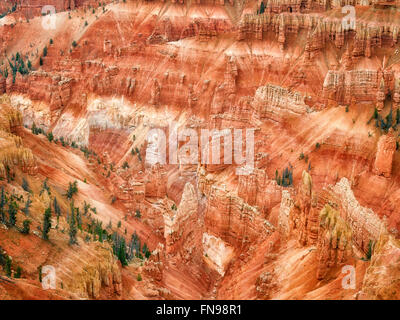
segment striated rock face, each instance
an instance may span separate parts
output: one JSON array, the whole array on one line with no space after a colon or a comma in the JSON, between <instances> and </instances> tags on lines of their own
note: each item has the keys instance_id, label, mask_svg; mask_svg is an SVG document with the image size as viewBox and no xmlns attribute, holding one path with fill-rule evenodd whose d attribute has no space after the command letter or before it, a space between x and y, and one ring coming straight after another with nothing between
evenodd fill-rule
<instances>
[{"instance_id":1,"label":"striated rock face","mask_svg":"<svg viewBox=\"0 0 400 320\"><path fill-rule=\"evenodd\" d=\"M271 295L271 291L277 286L274 279L274 274L270 272L266 271L259 275L259 276L256 281L256 285L257 297L260 299L267 300L265 299L270 299Z\"/></svg>"},{"instance_id":2,"label":"striated rock face","mask_svg":"<svg viewBox=\"0 0 400 320\"><path fill-rule=\"evenodd\" d=\"M6 78L5 78L2 76L0 76L0 95L4 94L5 92L6 94Z\"/></svg>"},{"instance_id":3,"label":"striated rock face","mask_svg":"<svg viewBox=\"0 0 400 320\"><path fill-rule=\"evenodd\" d=\"M327 104L331 101L334 101L339 104L350 104L353 98L357 101L373 101L377 103L378 110L383 109L383 103L389 90L393 90L394 86L394 75L393 70L380 70L348 70L350 71L329 70L325 77L323 88L323 94Z\"/></svg>"},{"instance_id":4,"label":"striated rock face","mask_svg":"<svg viewBox=\"0 0 400 320\"><path fill-rule=\"evenodd\" d=\"M312 179L309 173L303 170L302 176L302 180L296 195L296 200L293 205L289 214L290 218L289 223L291 233L298 232L298 240L301 245L312 245L316 244L318 238L319 222L318 211L316 207L316 200L313 194L312 187ZM285 219L286 214L282 211L282 224L286 224ZM290 199L286 199L286 204L283 205L282 210L287 204Z\"/></svg>"},{"instance_id":5,"label":"striated rock face","mask_svg":"<svg viewBox=\"0 0 400 320\"><path fill-rule=\"evenodd\" d=\"M97 261L91 261L85 265L81 266L76 266L75 268L71 268L69 272L62 278L63 284L66 288L84 298L92 298L96 299L100 297L100 290L104 287L109 287L116 295L121 295L122 291L122 283L120 267L110 251L104 250L102 256L95 258Z\"/></svg>"},{"instance_id":6,"label":"striated rock face","mask_svg":"<svg viewBox=\"0 0 400 320\"><path fill-rule=\"evenodd\" d=\"M0 104L1 109L0 110L0 178L7 179L12 175L15 166L19 167L22 171L31 175L35 175L38 169L35 157L30 149L23 147L21 137L17 135L23 134L22 125L22 117L20 113L10 108L10 106L5 104Z\"/></svg>"},{"instance_id":7,"label":"striated rock face","mask_svg":"<svg viewBox=\"0 0 400 320\"><path fill-rule=\"evenodd\" d=\"M234 248L228 245L221 239L207 233L203 233L203 240L202 238L203 246L203 250L206 261L211 263L213 268L216 269L221 276L224 276L226 268L228 264L234 255Z\"/></svg>"},{"instance_id":8,"label":"striated rock face","mask_svg":"<svg viewBox=\"0 0 400 320\"><path fill-rule=\"evenodd\" d=\"M347 258L351 256L352 252L351 245L351 229L344 219L340 217L339 213L329 205L325 205L320 214L320 228L317 247L318 263L317 278L322 279L326 276L329 269L345 262Z\"/></svg>"},{"instance_id":9,"label":"striated rock face","mask_svg":"<svg viewBox=\"0 0 400 320\"><path fill-rule=\"evenodd\" d=\"M266 220L263 217L257 209L243 202L243 200L232 194L226 189L213 186L210 191L207 207L204 218L209 233L216 235L228 243L235 246L242 246L257 240L259 241L271 233L273 226Z\"/></svg>"},{"instance_id":10,"label":"striated rock face","mask_svg":"<svg viewBox=\"0 0 400 320\"><path fill-rule=\"evenodd\" d=\"M307 112L307 106L304 101L304 97L298 92L291 92L287 89L282 87L268 84L269 85L258 88L255 95L253 104L255 109L257 110L261 119L271 119L277 121L283 116L298 116Z\"/></svg>"},{"instance_id":11,"label":"striated rock face","mask_svg":"<svg viewBox=\"0 0 400 320\"><path fill-rule=\"evenodd\" d=\"M160 282L163 278L163 272L165 265L165 252L164 245L160 243L159 243L156 248L152 253L149 259L145 261L144 269L147 274L154 279Z\"/></svg>"},{"instance_id":12,"label":"striated rock face","mask_svg":"<svg viewBox=\"0 0 400 320\"><path fill-rule=\"evenodd\" d=\"M194 187L191 183L186 183L182 196L181 202L178 208L166 208L164 215L164 236L166 240L166 254L176 251L178 247L189 245L188 237L190 237L193 232L191 225L196 222L197 212L197 198Z\"/></svg>"},{"instance_id":13,"label":"striated rock face","mask_svg":"<svg viewBox=\"0 0 400 320\"><path fill-rule=\"evenodd\" d=\"M91 4L95 4L97 2L90 0L51 0L47 1L43 0L13 0L12 2L18 3L18 8L23 14L29 18L31 18L35 15L40 15L44 12L43 7L47 6L51 6L55 8L56 12L71 10L75 9L82 6L87 6ZM106 0L106 4L110 1Z\"/></svg>"},{"instance_id":14,"label":"striated rock face","mask_svg":"<svg viewBox=\"0 0 400 320\"><path fill-rule=\"evenodd\" d=\"M263 214L267 215L269 209L273 207L277 203L280 196L280 192L279 188L274 181L269 180L264 170L256 168L251 174L247 175L240 175L238 180L238 196L242 198L246 203L252 206L256 206Z\"/></svg>"},{"instance_id":15,"label":"striated rock face","mask_svg":"<svg viewBox=\"0 0 400 320\"><path fill-rule=\"evenodd\" d=\"M282 194L280 207L279 211L278 224L279 230L284 237L285 237L289 236L290 232L290 225L289 221L291 218L290 214L293 208L294 204L289 191L286 190L282 190Z\"/></svg>"},{"instance_id":16,"label":"striated rock face","mask_svg":"<svg viewBox=\"0 0 400 320\"><path fill-rule=\"evenodd\" d=\"M394 154L396 150L396 140L391 129L387 135L382 135L378 141L377 152L374 164L374 172L379 175L383 175L384 177L389 178L392 172L392 166Z\"/></svg>"},{"instance_id":17,"label":"striated rock face","mask_svg":"<svg viewBox=\"0 0 400 320\"><path fill-rule=\"evenodd\" d=\"M158 105L160 101L161 88L159 83L157 79L154 79L151 91L151 95L150 104L153 105Z\"/></svg>"},{"instance_id":18,"label":"striated rock face","mask_svg":"<svg viewBox=\"0 0 400 320\"><path fill-rule=\"evenodd\" d=\"M364 298L381 299L398 298L398 241L400 226L398 204L400 200L396 129L400 121L399 12L399 1L351 0L266 0L262 2L206 0L98 1L90 0L25 0L0 4L0 14L17 2L17 9L0 20L0 183L8 195L14 194L19 203L15 228L1 221L0 244L13 259L12 269L23 266L22 278L11 285L0 282L0 296L20 298L27 291L41 292L36 269L46 262L55 266L59 277L53 297L97 299L345 299ZM220 141L220 152L209 149L209 158L219 160L210 163L201 159L186 164L184 156L201 145L200 139L185 136L183 130L199 138L203 129L220 131L221 137L209 137L207 148ZM243 130L241 156L250 156L255 163L238 172L239 165L222 162L237 156L226 148L237 129ZM62 212L59 218L53 215L49 241L42 239L43 213L57 199ZM56 6L57 29L43 32L41 9L46 4ZM342 265L355 266L358 280L353 290L340 287ZM80 226L76 244L69 244L70 206L73 199ZM356 24L345 27L342 6L356 6ZM29 218L32 222L30 234L22 234L27 198L32 200ZM154 144L147 134L156 128L166 143ZM74 180L79 190L71 198L66 191ZM172 144L174 127L179 129L176 155ZM290 185L281 183L286 168L290 168ZM14 69L17 53L25 65ZM159 152L166 154L165 162L160 159ZM255 133L247 141L247 130ZM25 191L27 182L32 192ZM52 297L42 293L37 297ZM384 222L387 215L390 227Z\"/></svg>"},{"instance_id":19,"label":"striated rock face","mask_svg":"<svg viewBox=\"0 0 400 320\"><path fill-rule=\"evenodd\" d=\"M273 33L282 50L284 49L288 39L299 34L303 30L310 33L308 50L319 51L325 47L326 43L331 39L336 47L340 48L344 45L344 41L349 38L354 38L354 46L353 55L371 57L372 51L384 42L388 42L392 45L398 42L398 25L386 22L384 28L381 28L361 15L356 18L355 25L344 29L341 19L312 14L292 13L288 12L276 13L267 9L266 13L260 14L245 14L240 22L238 34L238 40L251 39L265 39L267 35ZM296 12L296 5L294 5L295 10Z\"/></svg>"},{"instance_id":20,"label":"striated rock face","mask_svg":"<svg viewBox=\"0 0 400 320\"><path fill-rule=\"evenodd\" d=\"M362 207L356 199L354 195L348 180L343 178L333 186L329 186L321 190L312 190L312 179L308 172L303 171L301 184L293 195L285 189L282 193L282 199L279 212L278 224L280 232L284 239L296 238L301 246L316 245L318 266L317 273L317 279L326 279L332 270L337 270L337 267L346 263L352 263L353 248L360 252L362 259L371 249L371 244L376 243L382 234L382 230L387 230L383 222L372 210Z\"/></svg>"},{"instance_id":21,"label":"striated rock face","mask_svg":"<svg viewBox=\"0 0 400 320\"><path fill-rule=\"evenodd\" d=\"M400 285L399 275L400 271L399 259L400 255L400 243L391 235L384 231L383 231L379 239L373 247L371 263L366 272L364 279L361 293L359 297L361 299L398 300L400 297L399 295Z\"/></svg>"},{"instance_id":22,"label":"striated rock face","mask_svg":"<svg viewBox=\"0 0 400 320\"><path fill-rule=\"evenodd\" d=\"M162 165L157 164L146 170L145 179L145 197L156 197L161 198L165 197L166 193L167 176L165 170Z\"/></svg>"},{"instance_id":23,"label":"striated rock face","mask_svg":"<svg viewBox=\"0 0 400 320\"><path fill-rule=\"evenodd\" d=\"M355 197L351 189L349 181L345 178L343 178L333 187L333 191L337 198L336 202L340 202L341 209L340 211L341 215L349 225L352 231L352 238L353 244L357 246L361 250L366 253L369 249L369 243L377 241L383 227L383 222L372 210L361 206Z\"/></svg>"},{"instance_id":24,"label":"striated rock face","mask_svg":"<svg viewBox=\"0 0 400 320\"><path fill-rule=\"evenodd\" d=\"M306 197L306 202L300 191L292 200L291 196L287 192L283 193L281 205L279 222L282 230L288 233L288 230L298 230L303 244L311 240L314 244L317 224L317 220L313 212L318 212L326 206L328 203L331 211L335 211L335 216L339 215L349 227L352 235L351 239L352 243L360 250L365 253L368 251L370 242L377 242L382 229L383 222L371 209L361 206L355 197L349 182L347 178L342 178L339 182L334 185L315 192L313 201ZM303 217L308 208L311 208L307 217ZM306 181L310 181L307 177Z\"/></svg>"}]
</instances>

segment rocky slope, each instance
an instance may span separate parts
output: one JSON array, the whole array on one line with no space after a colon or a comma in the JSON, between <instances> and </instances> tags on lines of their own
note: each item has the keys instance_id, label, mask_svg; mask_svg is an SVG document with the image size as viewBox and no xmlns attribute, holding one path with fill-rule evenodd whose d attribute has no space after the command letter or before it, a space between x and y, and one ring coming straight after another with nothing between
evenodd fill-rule
<instances>
[{"instance_id":1,"label":"rocky slope","mask_svg":"<svg viewBox=\"0 0 400 320\"><path fill-rule=\"evenodd\" d=\"M42 1L12 1L10 12L0 20L0 187L4 195L0 228L1 265L0 298L8 299L399 299L400 293L398 256L400 216L397 204L400 199L400 182L397 126L400 122L399 14L397 1L264 1L137 1L54 1L55 15L40 16ZM167 162L158 159L147 136L156 129L170 137L172 128L185 129L200 137L202 129L254 129L254 171L238 176L238 164L183 162L183 155L200 143L181 135L177 144L180 162L169 143ZM342 5L355 5L355 25L343 28ZM56 272L54 288L44 288L43 266L52 266ZM223 152L210 154L221 160L230 155L223 147ZM54 28L45 28L43 22L54 17ZM46 220L46 208L50 208L50 218ZM30 220L30 231L24 227Z\"/></svg>"}]
</instances>

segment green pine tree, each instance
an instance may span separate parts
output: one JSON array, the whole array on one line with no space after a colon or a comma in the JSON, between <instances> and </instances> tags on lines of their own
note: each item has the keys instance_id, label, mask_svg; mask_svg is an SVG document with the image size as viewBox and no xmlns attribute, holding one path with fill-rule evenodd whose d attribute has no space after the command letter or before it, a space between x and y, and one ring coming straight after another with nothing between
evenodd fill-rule
<instances>
[{"instance_id":1,"label":"green pine tree","mask_svg":"<svg viewBox=\"0 0 400 320\"><path fill-rule=\"evenodd\" d=\"M21 232L24 234L29 234L30 230L30 227L31 221L27 219L23 221L23 228Z\"/></svg>"},{"instance_id":2,"label":"green pine tree","mask_svg":"<svg viewBox=\"0 0 400 320\"><path fill-rule=\"evenodd\" d=\"M51 142L54 140L54 136L53 136L52 132L49 132L47 135L48 141Z\"/></svg>"},{"instance_id":3,"label":"green pine tree","mask_svg":"<svg viewBox=\"0 0 400 320\"><path fill-rule=\"evenodd\" d=\"M263 14L265 10L265 6L263 0L260 5L260 8L259 13L262 14Z\"/></svg>"},{"instance_id":4,"label":"green pine tree","mask_svg":"<svg viewBox=\"0 0 400 320\"><path fill-rule=\"evenodd\" d=\"M11 265L11 260L7 255L6 258L4 269L5 273L7 277L11 277L12 272Z\"/></svg>"},{"instance_id":5,"label":"green pine tree","mask_svg":"<svg viewBox=\"0 0 400 320\"><path fill-rule=\"evenodd\" d=\"M122 265L123 266L127 266L128 264L126 257L126 248L125 239L123 238L122 237L120 246L119 248L118 257Z\"/></svg>"},{"instance_id":6,"label":"green pine tree","mask_svg":"<svg viewBox=\"0 0 400 320\"><path fill-rule=\"evenodd\" d=\"M53 201L54 213L58 216L62 215L61 214L61 210L56 197L55 197Z\"/></svg>"},{"instance_id":7,"label":"green pine tree","mask_svg":"<svg viewBox=\"0 0 400 320\"><path fill-rule=\"evenodd\" d=\"M74 203L72 200L71 205L70 213L71 212L69 219L69 244L76 244L77 242L76 233L77 235L77 230L75 216Z\"/></svg>"},{"instance_id":8,"label":"green pine tree","mask_svg":"<svg viewBox=\"0 0 400 320\"><path fill-rule=\"evenodd\" d=\"M9 223L11 226L15 226L16 222L16 217L18 209L18 206L16 202L15 201L11 201L9 204L8 212L9 216Z\"/></svg>"},{"instance_id":9,"label":"green pine tree","mask_svg":"<svg viewBox=\"0 0 400 320\"><path fill-rule=\"evenodd\" d=\"M42 188L40 192L40 196L44 191L48 191L47 192L50 197L51 193L50 188L47 183L48 179L49 178L46 178L43 183L42 186Z\"/></svg>"},{"instance_id":10,"label":"green pine tree","mask_svg":"<svg viewBox=\"0 0 400 320\"><path fill-rule=\"evenodd\" d=\"M51 209L50 207L46 209L44 214L43 223L42 238L45 240L49 240L49 238L48 234L51 228Z\"/></svg>"},{"instance_id":11,"label":"green pine tree","mask_svg":"<svg viewBox=\"0 0 400 320\"><path fill-rule=\"evenodd\" d=\"M41 284L42 280L42 266L39 266L38 269L39 281Z\"/></svg>"},{"instance_id":12,"label":"green pine tree","mask_svg":"<svg viewBox=\"0 0 400 320\"><path fill-rule=\"evenodd\" d=\"M28 196L28 198L25 204L24 210L23 208L22 211L23 211L25 215L29 215L30 213L30 207L32 202L30 198L30 196Z\"/></svg>"},{"instance_id":13,"label":"green pine tree","mask_svg":"<svg viewBox=\"0 0 400 320\"><path fill-rule=\"evenodd\" d=\"M76 216L75 214L78 229L82 231L82 221L80 212L79 208L75 208Z\"/></svg>"},{"instance_id":14,"label":"green pine tree","mask_svg":"<svg viewBox=\"0 0 400 320\"><path fill-rule=\"evenodd\" d=\"M0 218L2 222L5 222L5 206L7 203L7 199L5 194L4 187L1 188L0 197Z\"/></svg>"},{"instance_id":15,"label":"green pine tree","mask_svg":"<svg viewBox=\"0 0 400 320\"><path fill-rule=\"evenodd\" d=\"M74 181L72 184L70 181L69 186L65 195L69 200L73 198L72 197L78 192L77 183L77 181Z\"/></svg>"},{"instance_id":16,"label":"green pine tree","mask_svg":"<svg viewBox=\"0 0 400 320\"><path fill-rule=\"evenodd\" d=\"M13 276L16 278L20 278L22 273L22 268L19 266L17 266L15 275Z\"/></svg>"},{"instance_id":17,"label":"green pine tree","mask_svg":"<svg viewBox=\"0 0 400 320\"><path fill-rule=\"evenodd\" d=\"M22 188L27 192L31 192L28 181L24 178L22 180Z\"/></svg>"}]
</instances>

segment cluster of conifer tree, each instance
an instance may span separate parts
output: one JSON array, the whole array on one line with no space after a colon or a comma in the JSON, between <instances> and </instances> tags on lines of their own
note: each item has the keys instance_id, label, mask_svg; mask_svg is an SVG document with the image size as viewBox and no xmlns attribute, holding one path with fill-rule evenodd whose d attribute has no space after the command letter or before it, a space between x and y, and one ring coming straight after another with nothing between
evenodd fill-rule
<instances>
[{"instance_id":1,"label":"cluster of conifer tree","mask_svg":"<svg viewBox=\"0 0 400 320\"><path fill-rule=\"evenodd\" d=\"M287 167L283 170L281 175L279 175L278 170L276 170L275 175L275 179L278 185L285 187L291 186L293 183L293 170L292 166L289 166L289 168Z\"/></svg>"},{"instance_id":2,"label":"cluster of conifer tree","mask_svg":"<svg viewBox=\"0 0 400 320\"><path fill-rule=\"evenodd\" d=\"M92 208L90 204L85 201L81 212L80 207L75 207L73 197L78 192L77 181L70 183L65 196L70 202L70 209L66 217L68 224L69 245L78 245L77 232L87 232L85 241L91 240L100 242L107 241L112 245L113 252L120 261L123 266L128 265L128 262L135 258L144 259L150 257L151 253L146 243L142 245L138 235L135 231L128 243L124 237L116 232L112 233L103 228L102 222L92 217L92 213L97 214L96 208ZM54 213L57 218L57 224L55 228L58 229L59 219L62 214L62 211L57 197L52 197L52 192L46 178L41 185L40 196L47 192L48 198L53 198L49 206L44 210L42 224L38 228L41 232L41 238L47 241L50 240L49 234L52 227L52 216ZM20 207L19 202L22 202L24 196L9 195L2 186L0 190L0 221L8 226L16 228L17 214ZM25 206L21 210L27 218L30 216L31 198L33 192L27 180L23 177L21 186L28 194L25 202ZM20 233L29 234L31 221L29 219L24 219ZM84 229L83 216L90 220ZM108 228L112 229L111 222ZM120 221L118 227L122 226Z\"/></svg>"},{"instance_id":3,"label":"cluster of conifer tree","mask_svg":"<svg viewBox=\"0 0 400 320\"><path fill-rule=\"evenodd\" d=\"M130 261L135 257L140 259L149 258L151 253L146 243L141 246L141 242L136 232L133 233L130 241L128 246L126 245L126 241L124 237L120 235L115 231L112 236L113 250L115 256L117 256L123 266L128 265L128 261Z\"/></svg>"},{"instance_id":4,"label":"cluster of conifer tree","mask_svg":"<svg viewBox=\"0 0 400 320\"><path fill-rule=\"evenodd\" d=\"M370 120L370 122L373 118L375 121L375 125L376 127L381 129L382 130L386 133L388 132L390 128L392 128L397 131L397 126L400 122L400 110L397 110L394 118L392 108L389 113L386 117L382 117L379 113L377 109L375 109L372 117Z\"/></svg>"},{"instance_id":5,"label":"cluster of conifer tree","mask_svg":"<svg viewBox=\"0 0 400 320\"><path fill-rule=\"evenodd\" d=\"M25 62L22 56L18 51L15 56L13 54L10 60L7 56L8 66L5 66L3 70L0 70L0 74L7 79L10 74L8 67L9 66L11 73L12 78L13 76L13 83L15 83L15 79L18 72L22 75L25 75L29 73L32 69L32 65L30 60L29 59Z\"/></svg>"},{"instance_id":6,"label":"cluster of conifer tree","mask_svg":"<svg viewBox=\"0 0 400 320\"><path fill-rule=\"evenodd\" d=\"M0 19L1 19L7 15L16 11L17 7L17 3L15 3L11 8L0 14Z\"/></svg>"}]
</instances>

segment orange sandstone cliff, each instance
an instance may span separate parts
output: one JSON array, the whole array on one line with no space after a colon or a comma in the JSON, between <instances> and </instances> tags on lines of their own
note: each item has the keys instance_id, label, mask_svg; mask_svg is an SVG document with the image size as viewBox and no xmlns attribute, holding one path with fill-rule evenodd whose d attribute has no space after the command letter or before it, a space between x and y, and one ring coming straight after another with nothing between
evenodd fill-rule
<instances>
[{"instance_id":1,"label":"orange sandstone cliff","mask_svg":"<svg viewBox=\"0 0 400 320\"><path fill-rule=\"evenodd\" d=\"M0 4L0 299L400 299L400 209L400 164L398 128L400 121L400 46L399 1L217 0L36 1L20 0ZM251 155L253 167L242 166L228 147L238 137L225 134L242 129L241 159ZM221 135L201 147L201 133L218 129ZM342 7L349 4L354 10L354 21L347 26ZM183 161L193 150L208 151L208 158L196 153L194 161ZM43 5L54 6L55 12L42 12ZM163 146L151 140L166 136ZM218 153L212 144L217 140L222 143ZM165 158L159 156L160 147L165 147ZM251 131L254 141L246 140Z\"/></svg>"}]
</instances>

